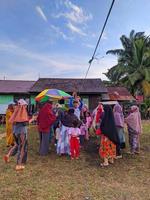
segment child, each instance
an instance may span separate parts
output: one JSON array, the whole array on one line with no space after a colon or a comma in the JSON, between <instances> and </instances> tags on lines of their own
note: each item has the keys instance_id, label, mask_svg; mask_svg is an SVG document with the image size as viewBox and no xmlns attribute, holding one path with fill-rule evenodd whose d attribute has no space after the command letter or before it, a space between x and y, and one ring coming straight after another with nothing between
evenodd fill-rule
<instances>
[{"instance_id":1,"label":"child","mask_svg":"<svg viewBox=\"0 0 150 200\"><path fill-rule=\"evenodd\" d=\"M131 111L129 115L125 120L126 124L127 122L129 137L130 153L133 154L137 153L138 155L140 152L140 145L139 138L142 131L141 118L140 111L139 113L139 108L136 106L132 106L131 109Z\"/></svg>"},{"instance_id":2,"label":"child","mask_svg":"<svg viewBox=\"0 0 150 200\"><path fill-rule=\"evenodd\" d=\"M57 146L58 141L60 137L60 135L61 123L59 122L55 131L55 146Z\"/></svg>"},{"instance_id":3,"label":"child","mask_svg":"<svg viewBox=\"0 0 150 200\"><path fill-rule=\"evenodd\" d=\"M92 122L92 118L90 112L86 112L86 124L88 129L88 131L91 126Z\"/></svg>"},{"instance_id":4,"label":"child","mask_svg":"<svg viewBox=\"0 0 150 200\"><path fill-rule=\"evenodd\" d=\"M70 137L70 147L71 159L75 159L74 158L78 159L79 157L79 136L81 133L79 128L78 127L78 122L76 121L74 121L73 124L74 127L69 128L68 133Z\"/></svg>"},{"instance_id":5,"label":"child","mask_svg":"<svg viewBox=\"0 0 150 200\"><path fill-rule=\"evenodd\" d=\"M89 139L88 130L86 123L86 120L84 119L82 119L82 122L80 128L81 133L79 137L80 138L80 142L81 148L84 144L84 140L86 139L87 141Z\"/></svg>"}]
</instances>

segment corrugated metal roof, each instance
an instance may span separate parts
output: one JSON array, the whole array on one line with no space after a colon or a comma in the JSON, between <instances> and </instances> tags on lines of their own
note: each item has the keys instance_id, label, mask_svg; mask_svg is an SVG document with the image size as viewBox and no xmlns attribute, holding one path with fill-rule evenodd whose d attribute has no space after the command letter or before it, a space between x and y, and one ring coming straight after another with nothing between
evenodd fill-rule
<instances>
[{"instance_id":1,"label":"corrugated metal roof","mask_svg":"<svg viewBox=\"0 0 150 200\"><path fill-rule=\"evenodd\" d=\"M30 91L31 92L40 92L45 89L55 88L58 89L63 90L67 92L71 93L74 91L76 91L82 93L91 93L95 94L102 93L107 93L107 89L101 80L102 79L81 79L63 78L40 78L33 86Z\"/></svg>"},{"instance_id":2,"label":"corrugated metal roof","mask_svg":"<svg viewBox=\"0 0 150 200\"><path fill-rule=\"evenodd\" d=\"M0 93L28 93L30 89L33 85L36 82L34 81L30 81L14 80L0 80Z\"/></svg>"},{"instance_id":3,"label":"corrugated metal roof","mask_svg":"<svg viewBox=\"0 0 150 200\"><path fill-rule=\"evenodd\" d=\"M127 89L128 88L122 87L107 87L108 91L108 94L110 98L110 100L119 101L134 101L135 99L130 93Z\"/></svg>"}]
</instances>

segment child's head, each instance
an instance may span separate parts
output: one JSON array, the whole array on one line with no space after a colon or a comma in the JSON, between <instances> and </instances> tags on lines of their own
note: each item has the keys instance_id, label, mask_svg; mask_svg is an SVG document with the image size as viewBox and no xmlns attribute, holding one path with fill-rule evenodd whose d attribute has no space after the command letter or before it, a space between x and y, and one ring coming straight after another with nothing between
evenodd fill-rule
<instances>
[{"instance_id":1,"label":"child's head","mask_svg":"<svg viewBox=\"0 0 150 200\"><path fill-rule=\"evenodd\" d=\"M76 100L74 100L73 103L74 108L78 108L79 106L79 102Z\"/></svg>"},{"instance_id":2,"label":"child's head","mask_svg":"<svg viewBox=\"0 0 150 200\"><path fill-rule=\"evenodd\" d=\"M73 122L73 127L76 128L78 127L78 122L79 121L75 120Z\"/></svg>"}]
</instances>

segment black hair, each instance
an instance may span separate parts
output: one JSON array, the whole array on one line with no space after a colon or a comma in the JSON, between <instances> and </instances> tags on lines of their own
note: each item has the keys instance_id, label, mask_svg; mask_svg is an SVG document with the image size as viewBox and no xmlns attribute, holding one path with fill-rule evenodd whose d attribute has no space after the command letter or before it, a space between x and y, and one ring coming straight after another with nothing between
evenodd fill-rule
<instances>
[{"instance_id":1,"label":"black hair","mask_svg":"<svg viewBox=\"0 0 150 200\"><path fill-rule=\"evenodd\" d=\"M73 127L76 128L78 127L78 122L79 121L75 120L73 122Z\"/></svg>"},{"instance_id":2,"label":"black hair","mask_svg":"<svg viewBox=\"0 0 150 200\"><path fill-rule=\"evenodd\" d=\"M71 108L68 110L68 114L74 114L74 108Z\"/></svg>"},{"instance_id":3,"label":"black hair","mask_svg":"<svg viewBox=\"0 0 150 200\"><path fill-rule=\"evenodd\" d=\"M74 99L73 104L75 103L79 103L76 99L75 101Z\"/></svg>"}]
</instances>

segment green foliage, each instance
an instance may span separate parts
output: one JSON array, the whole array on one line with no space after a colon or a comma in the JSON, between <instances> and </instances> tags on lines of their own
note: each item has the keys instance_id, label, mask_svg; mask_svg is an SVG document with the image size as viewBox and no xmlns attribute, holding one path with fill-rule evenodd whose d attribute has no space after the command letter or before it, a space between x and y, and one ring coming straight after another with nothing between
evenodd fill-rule
<instances>
[{"instance_id":1,"label":"green foliage","mask_svg":"<svg viewBox=\"0 0 150 200\"><path fill-rule=\"evenodd\" d=\"M118 64L114 66L110 69L105 74L113 84L122 84L129 88L129 89L134 92L138 92L135 90L141 90L145 95L144 87L143 89L142 83L145 79L148 82L150 82L150 39L144 35L144 32L140 32L136 33L134 32L136 31L132 30L129 37L127 37L124 35L120 38L123 48L121 49L110 50L105 54L108 54L117 55L118 59Z\"/></svg>"}]
</instances>

